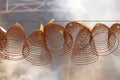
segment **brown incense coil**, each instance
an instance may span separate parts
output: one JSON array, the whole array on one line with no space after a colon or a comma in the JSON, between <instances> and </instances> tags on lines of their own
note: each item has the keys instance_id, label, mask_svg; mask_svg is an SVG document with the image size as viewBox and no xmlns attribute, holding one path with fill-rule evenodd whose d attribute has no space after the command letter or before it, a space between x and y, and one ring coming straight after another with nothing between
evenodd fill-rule
<instances>
[{"instance_id":1,"label":"brown incense coil","mask_svg":"<svg viewBox=\"0 0 120 80\"><path fill-rule=\"evenodd\" d=\"M26 60L30 62L34 65L35 65L39 66L47 64L51 61L51 56L47 48L44 35L42 31L38 30L36 30L32 32L27 38L27 43L24 44L23 53L24 56Z\"/></svg>"},{"instance_id":2,"label":"brown incense coil","mask_svg":"<svg viewBox=\"0 0 120 80\"><path fill-rule=\"evenodd\" d=\"M46 40L46 42L47 46L50 51L50 54L51 52L52 56L56 56L63 55L65 51L66 52L69 51L70 47L71 49L72 43L72 38L70 34L66 32L66 31L61 25L53 23L52 23L45 25L44 31Z\"/></svg>"},{"instance_id":3,"label":"brown incense coil","mask_svg":"<svg viewBox=\"0 0 120 80\"><path fill-rule=\"evenodd\" d=\"M79 31L75 39L73 46L73 48L78 47L79 47L79 49L83 48L84 47L88 44L89 44L89 41L91 37L91 33L89 29L85 26L81 26L84 27L80 30Z\"/></svg>"},{"instance_id":4,"label":"brown incense coil","mask_svg":"<svg viewBox=\"0 0 120 80\"><path fill-rule=\"evenodd\" d=\"M71 35L73 39L72 47L70 51L68 53L72 54L72 51L73 45L75 41L75 39L80 30L83 30L81 29L85 26L77 22L73 21L72 21L68 23L67 24L65 27L66 31L71 34Z\"/></svg>"},{"instance_id":5,"label":"brown incense coil","mask_svg":"<svg viewBox=\"0 0 120 80\"><path fill-rule=\"evenodd\" d=\"M70 33L73 38L74 41L78 33L83 27L83 25L77 22L73 21L72 21L68 23L67 24L65 27L66 31Z\"/></svg>"},{"instance_id":6,"label":"brown incense coil","mask_svg":"<svg viewBox=\"0 0 120 80\"><path fill-rule=\"evenodd\" d=\"M110 29L116 36L118 40L119 45L118 45L117 49L113 52L114 55L119 56L120 56L120 23L117 23L113 24L110 28ZM115 40L114 39L114 41L115 41ZM117 41L116 40L116 42L117 42Z\"/></svg>"},{"instance_id":7,"label":"brown incense coil","mask_svg":"<svg viewBox=\"0 0 120 80\"><path fill-rule=\"evenodd\" d=\"M69 53L72 47L73 41L73 39L71 35L66 31L64 31L64 49L65 53Z\"/></svg>"},{"instance_id":8,"label":"brown incense coil","mask_svg":"<svg viewBox=\"0 0 120 80\"><path fill-rule=\"evenodd\" d=\"M8 30L6 34L7 42L6 49L4 51L5 56L6 55L8 60L18 60L23 59L22 51L24 42L26 41L26 37L23 29L21 25L17 23L13 25L8 29Z\"/></svg>"},{"instance_id":9,"label":"brown incense coil","mask_svg":"<svg viewBox=\"0 0 120 80\"><path fill-rule=\"evenodd\" d=\"M117 48L118 44L118 40L114 34L114 33L111 32L109 28L105 25L101 23L97 23L94 27L92 31L92 34L96 49L99 55L106 55L111 53Z\"/></svg>"},{"instance_id":10,"label":"brown incense coil","mask_svg":"<svg viewBox=\"0 0 120 80\"><path fill-rule=\"evenodd\" d=\"M82 30L80 30L75 40L75 42L73 46L72 53L72 58L71 58L73 63L77 64L78 65L84 65L96 62L98 59L98 55L95 47L94 42L92 38L91 33L89 29L84 27Z\"/></svg>"},{"instance_id":11,"label":"brown incense coil","mask_svg":"<svg viewBox=\"0 0 120 80\"><path fill-rule=\"evenodd\" d=\"M1 27L0 29L0 58L6 59L6 56L4 54L4 50L6 47L7 41L6 37L6 33L2 31Z\"/></svg>"}]
</instances>

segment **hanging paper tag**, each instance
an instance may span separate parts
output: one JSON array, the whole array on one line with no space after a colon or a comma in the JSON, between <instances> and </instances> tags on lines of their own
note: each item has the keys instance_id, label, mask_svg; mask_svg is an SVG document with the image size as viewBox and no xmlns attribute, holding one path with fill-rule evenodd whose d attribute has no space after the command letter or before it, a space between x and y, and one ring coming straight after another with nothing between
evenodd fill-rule
<instances>
[{"instance_id":1,"label":"hanging paper tag","mask_svg":"<svg viewBox=\"0 0 120 80\"><path fill-rule=\"evenodd\" d=\"M4 28L0 26L0 29L4 32L6 33L7 32Z\"/></svg>"},{"instance_id":2,"label":"hanging paper tag","mask_svg":"<svg viewBox=\"0 0 120 80\"><path fill-rule=\"evenodd\" d=\"M51 23L55 21L55 19L51 19L48 23Z\"/></svg>"},{"instance_id":3,"label":"hanging paper tag","mask_svg":"<svg viewBox=\"0 0 120 80\"><path fill-rule=\"evenodd\" d=\"M40 31L44 32L44 27L42 23L40 26Z\"/></svg>"},{"instance_id":4,"label":"hanging paper tag","mask_svg":"<svg viewBox=\"0 0 120 80\"><path fill-rule=\"evenodd\" d=\"M40 32L38 36L38 40L42 40L43 38L44 37L40 34L42 33ZM44 27L42 23L40 26L40 31L45 32L44 31Z\"/></svg>"}]
</instances>

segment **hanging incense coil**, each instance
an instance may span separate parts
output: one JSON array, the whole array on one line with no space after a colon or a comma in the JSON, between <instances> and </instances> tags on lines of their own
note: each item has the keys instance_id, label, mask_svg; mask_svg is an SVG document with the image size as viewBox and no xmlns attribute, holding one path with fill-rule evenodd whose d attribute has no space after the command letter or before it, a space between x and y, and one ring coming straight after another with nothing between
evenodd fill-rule
<instances>
[{"instance_id":1,"label":"hanging incense coil","mask_svg":"<svg viewBox=\"0 0 120 80\"><path fill-rule=\"evenodd\" d=\"M6 56L4 54L4 49L5 49L7 44L6 33L3 31L2 30L0 27L0 58L5 59L6 59Z\"/></svg>"},{"instance_id":2,"label":"hanging incense coil","mask_svg":"<svg viewBox=\"0 0 120 80\"><path fill-rule=\"evenodd\" d=\"M98 56L94 43L94 41L93 41L91 33L89 29L85 27L83 27L83 29L79 31L79 32L76 37L73 47L72 52L72 57L71 58L73 63L77 64L78 65L84 65L96 62L98 60Z\"/></svg>"},{"instance_id":3,"label":"hanging incense coil","mask_svg":"<svg viewBox=\"0 0 120 80\"><path fill-rule=\"evenodd\" d=\"M70 33L73 38L74 41L78 33L83 27L83 25L77 22L73 21L72 21L68 23L67 24L65 27L66 31Z\"/></svg>"},{"instance_id":4,"label":"hanging incense coil","mask_svg":"<svg viewBox=\"0 0 120 80\"><path fill-rule=\"evenodd\" d=\"M6 34L7 42L6 48L4 52L4 56L5 54L8 58L6 59L11 60L18 60L23 59L22 51L24 42L26 41L26 37L23 29L21 25L17 23L13 25L8 29L8 30Z\"/></svg>"},{"instance_id":5,"label":"hanging incense coil","mask_svg":"<svg viewBox=\"0 0 120 80\"><path fill-rule=\"evenodd\" d=\"M86 44L88 44L90 37L90 31L87 26L84 25L80 23L74 22L72 22L68 24L73 25L72 28L72 29L76 29L75 28L77 29L73 31L69 31L70 28L67 28L68 27L69 27L71 26L66 26L66 27L66 28L68 32L72 35L73 39L73 44L74 42L73 46L74 45L76 41L78 47L79 45L79 48L83 48Z\"/></svg>"},{"instance_id":6,"label":"hanging incense coil","mask_svg":"<svg viewBox=\"0 0 120 80\"><path fill-rule=\"evenodd\" d=\"M71 37L72 35L73 41L71 51L70 49L68 53L71 54L72 54L73 45L75 41L75 39L78 33L83 27L83 25L75 21L71 21L70 23L69 21L65 27L66 30L69 34L70 32Z\"/></svg>"},{"instance_id":7,"label":"hanging incense coil","mask_svg":"<svg viewBox=\"0 0 120 80\"><path fill-rule=\"evenodd\" d=\"M119 56L120 56L120 23L117 23L113 24L110 28L110 29L116 36L118 40L119 45L118 45L117 49L113 52L114 55ZM115 41L115 40L114 39L114 41Z\"/></svg>"},{"instance_id":8,"label":"hanging incense coil","mask_svg":"<svg viewBox=\"0 0 120 80\"><path fill-rule=\"evenodd\" d=\"M64 49L65 53L68 53L71 54L69 53L72 48L73 40L72 36L66 31L64 31Z\"/></svg>"},{"instance_id":9,"label":"hanging incense coil","mask_svg":"<svg viewBox=\"0 0 120 80\"><path fill-rule=\"evenodd\" d=\"M52 56L56 57L55 56L63 55L65 52L69 51L70 47L71 49L72 43L72 38L70 34L66 32L66 31L61 25L53 23L50 23L46 25L45 26L44 30L46 41L47 46L50 51L51 55L52 53Z\"/></svg>"},{"instance_id":10,"label":"hanging incense coil","mask_svg":"<svg viewBox=\"0 0 120 80\"><path fill-rule=\"evenodd\" d=\"M111 53L117 48L118 44L118 40L114 34L115 33L111 32L107 26L101 23L97 23L94 27L92 31L92 34L96 49L99 55L107 55Z\"/></svg>"},{"instance_id":11,"label":"hanging incense coil","mask_svg":"<svg viewBox=\"0 0 120 80\"><path fill-rule=\"evenodd\" d=\"M47 48L45 40L44 33L43 32L39 30L36 30L32 32L27 38L27 43L24 44L23 53L24 56L26 60L30 62L34 65L35 65L39 66L48 64L51 60L51 56Z\"/></svg>"},{"instance_id":12,"label":"hanging incense coil","mask_svg":"<svg viewBox=\"0 0 120 80\"><path fill-rule=\"evenodd\" d=\"M84 47L85 48L79 49L80 48L73 49L73 53L75 54L73 54L71 59L73 60L71 61L77 65L85 65L90 64L96 62L99 58L98 54L94 46L94 43L92 42L88 44Z\"/></svg>"}]
</instances>

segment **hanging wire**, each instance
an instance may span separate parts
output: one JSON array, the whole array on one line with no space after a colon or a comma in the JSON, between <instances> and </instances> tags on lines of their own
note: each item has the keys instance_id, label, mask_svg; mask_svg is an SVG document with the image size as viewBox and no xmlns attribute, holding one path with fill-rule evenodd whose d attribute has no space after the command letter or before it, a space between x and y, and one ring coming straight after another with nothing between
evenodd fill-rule
<instances>
[{"instance_id":1,"label":"hanging wire","mask_svg":"<svg viewBox=\"0 0 120 80\"><path fill-rule=\"evenodd\" d=\"M71 21L84 22L120 22L120 20L56 20L53 22L67 22ZM16 21L23 22L42 22L40 21L44 22L48 22L48 20L0 20L0 22L18 22Z\"/></svg>"}]
</instances>

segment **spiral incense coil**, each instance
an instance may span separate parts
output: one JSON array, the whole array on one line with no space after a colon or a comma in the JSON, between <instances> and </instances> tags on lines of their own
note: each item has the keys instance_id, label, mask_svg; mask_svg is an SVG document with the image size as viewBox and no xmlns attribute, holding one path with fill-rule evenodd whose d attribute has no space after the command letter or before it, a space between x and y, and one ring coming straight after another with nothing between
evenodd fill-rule
<instances>
[{"instance_id":1,"label":"spiral incense coil","mask_svg":"<svg viewBox=\"0 0 120 80\"><path fill-rule=\"evenodd\" d=\"M71 34L71 35L73 38L74 41L78 33L83 27L83 25L77 22L73 21L72 21L68 23L67 24L65 27L66 31Z\"/></svg>"},{"instance_id":2,"label":"spiral incense coil","mask_svg":"<svg viewBox=\"0 0 120 80\"><path fill-rule=\"evenodd\" d=\"M68 48L67 45L68 46L67 44L66 46L66 43L64 42L68 42L67 43L68 44L72 44L71 43L72 40L71 41L67 41L65 39L69 40L68 39L68 38L72 39L73 38L71 37L67 37L71 35L65 31L65 30L61 25L53 23L50 23L46 25L45 26L44 30L46 41L47 46L50 51L50 53L51 53L53 57L59 56L64 54L66 51L63 50L67 50L68 52L69 47L70 47L70 45L69 46ZM66 48L64 47L67 47L67 48Z\"/></svg>"},{"instance_id":3,"label":"spiral incense coil","mask_svg":"<svg viewBox=\"0 0 120 80\"><path fill-rule=\"evenodd\" d=\"M91 33L89 29L83 26L83 29L80 30L77 35L73 45L73 48L79 47L79 49L83 48L84 47L88 44L89 44L89 41L91 37Z\"/></svg>"},{"instance_id":4,"label":"spiral incense coil","mask_svg":"<svg viewBox=\"0 0 120 80\"><path fill-rule=\"evenodd\" d=\"M92 31L92 34L96 49L99 55L107 55L111 53L116 49L118 45L118 41L115 35L111 32L107 26L101 23L97 23L94 27Z\"/></svg>"},{"instance_id":5,"label":"spiral incense coil","mask_svg":"<svg viewBox=\"0 0 120 80\"><path fill-rule=\"evenodd\" d=\"M51 60L51 56L48 50L46 45L44 36L43 32L39 30L36 30L32 32L27 38L27 43L24 44L23 53L24 56L26 60L30 62L34 65L40 66L43 65L48 64Z\"/></svg>"},{"instance_id":6,"label":"spiral incense coil","mask_svg":"<svg viewBox=\"0 0 120 80\"><path fill-rule=\"evenodd\" d=\"M4 52L4 53L8 58L8 60L18 60L23 59L22 51L24 42L26 41L26 37L23 29L21 25L17 23L13 25L8 29L8 30L6 34L7 42L6 48Z\"/></svg>"},{"instance_id":7,"label":"spiral incense coil","mask_svg":"<svg viewBox=\"0 0 120 80\"><path fill-rule=\"evenodd\" d=\"M69 53L72 48L73 40L72 36L66 31L64 31L64 38L65 42L64 45L64 49L65 53L71 54Z\"/></svg>"},{"instance_id":8,"label":"spiral incense coil","mask_svg":"<svg viewBox=\"0 0 120 80\"><path fill-rule=\"evenodd\" d=\"M118 45L117 49L113 52L114 55L119 56L120 56L120 23L117 23L113 24L110 28L110 29L116 36L118 40L119 45ZM115 41L115 40L114 39L114 41ZM117 41L116 40L116 42L117 42Z\"/></svg>"},{"instance_id":9,"label":"spiral incense coil","mask_svg":"<svg viewBox=\"0 0 120 80\"><path fill-rule=\"evenodd\" d=\"M73 45L75 41L75 39L80 30L82 30L83 27L85 27L81 24L75 21L72 21L68 23L67 24L65 27L66 30L69 34L70 32L71 37L72 35L73 41L71 51L70 49L68 53L71 54L72 54Z\"/></svg>"},{"instance_id":10,"label":"spiral incense coil","mask_svg":"<svg viewBox=\"0 0 120 80\"><path fill-rule=\"evenodd\" d=\"M79 49L80 48L73 49L74 55L72 55L72 59L71 57L73 63L75 63L77 65L85 65L90 64L96 62L99 58L99 57L94 46L91 44L89 44L84 47L85 48Z\"/></svg>"},{"instance_id":11,"label":"spiral incense coil","mask_svg":"<svg viewBox=\"0 0 120 80\"><path fill-rule=\"evenodd\" d=\"M7 41L6 37L6 33L3 31L2 30L0 27L0 58L5 59L6 59L6 56L4 54L4 50L6 47Z\"/></svg>"},{"instance_id":12,"label":"spiral incense coil","mask_svg":"<svg viewBox=\"0 0 120 80\"><path fill-rule=\"evenodd\" d=\"M119 45L119 38L117 38L117 37L110 29L109 33L108 37L109 36L108 40L108 44L109 52L112 53L113 53L118 49Z\"/></svg>"},{"instance_id":13,"label":"spiral incense coil","mask_svg":"<svg viewBox=\"0 0 120 80\"><path fill-rule=\"evenodd\" d=\"M90 33L89 29L84 27L81 31L80 30L75 40L75 42L73 46L72 53L72 57L71 58L73 63L77 64L78 65L84 65L96 62L98 59L98 55L95 47L94 42L92 38L91 31Z\"/></svg>"}]
</instances>

